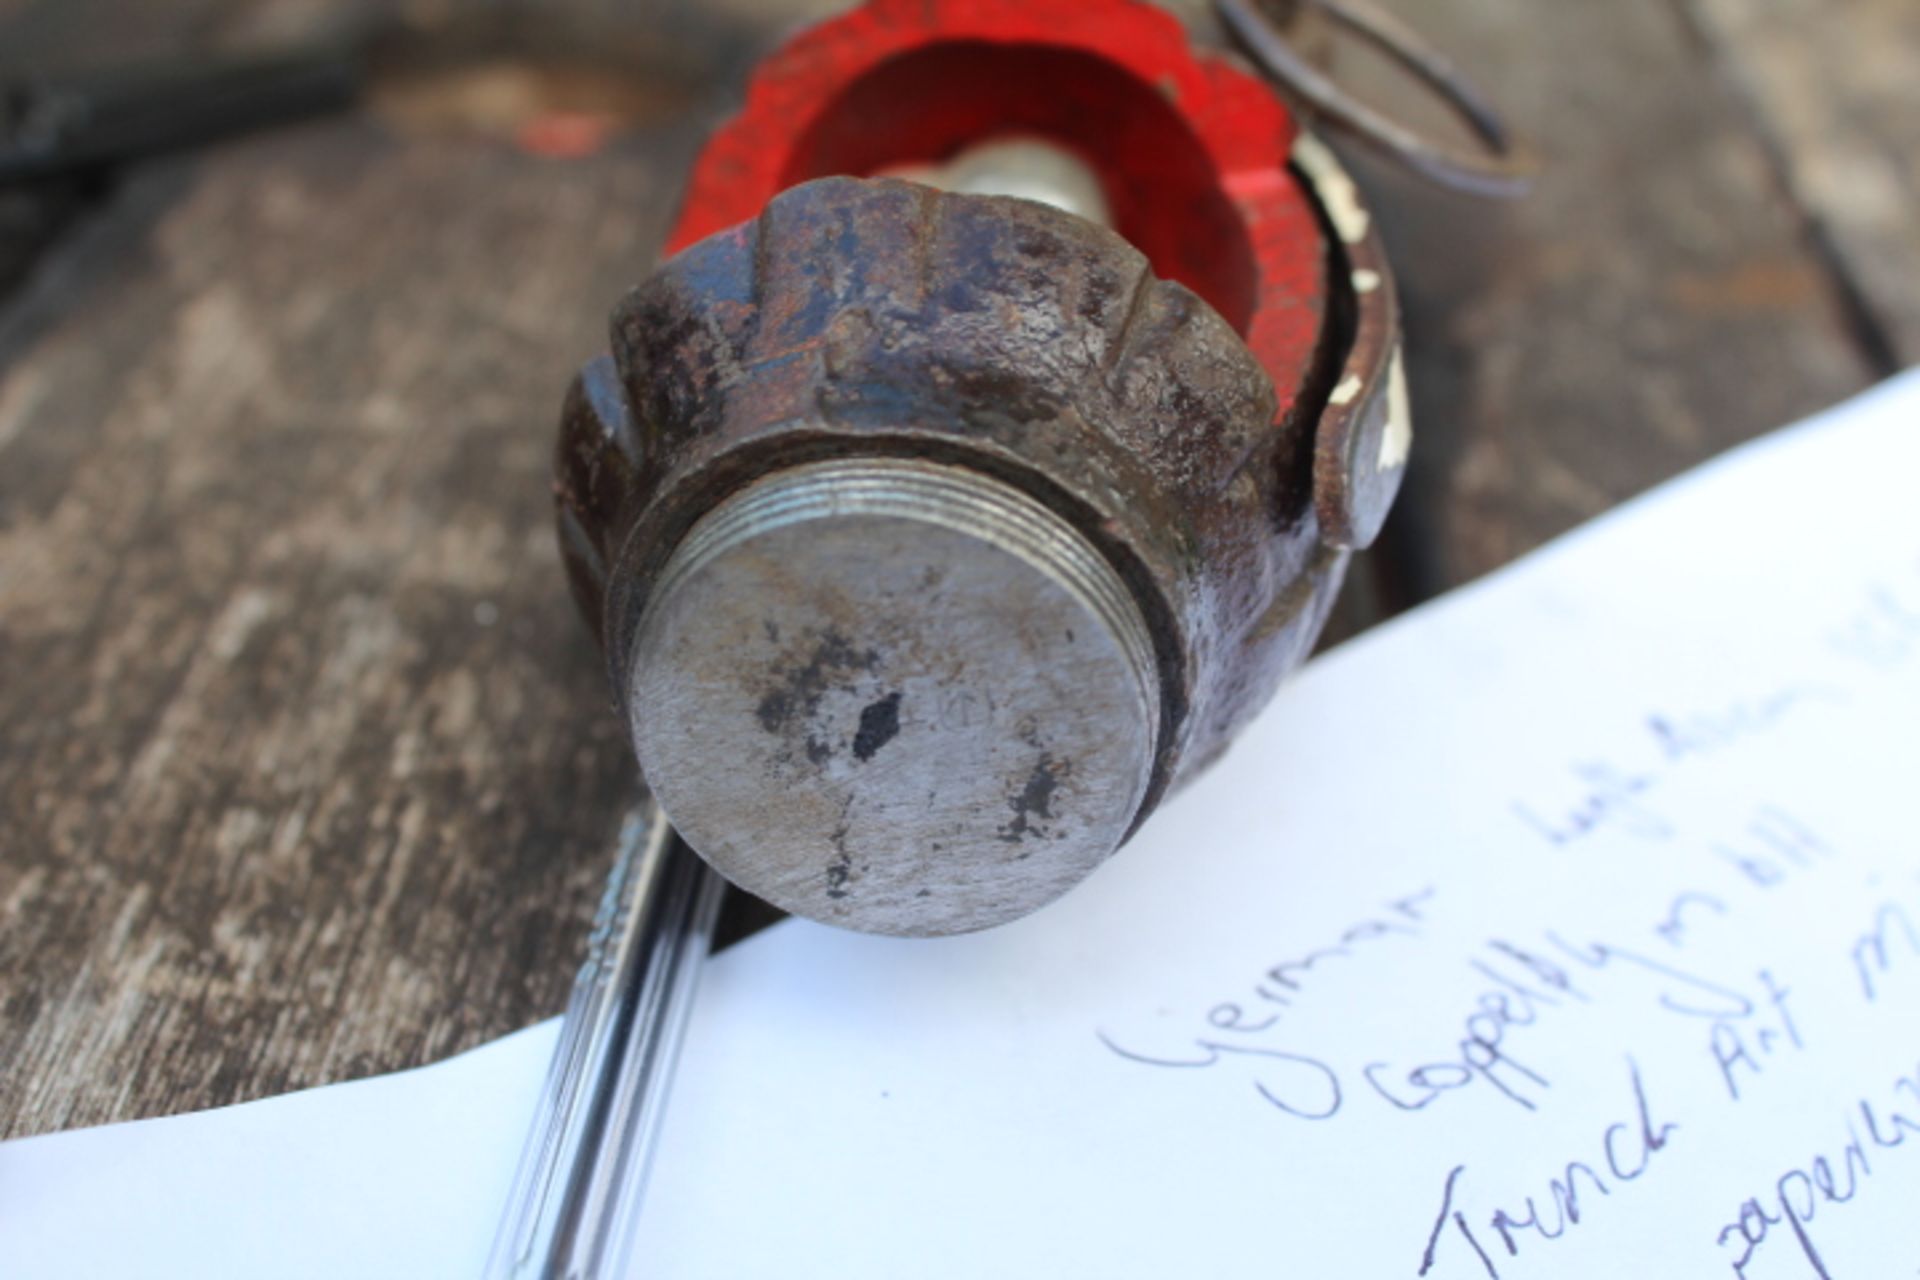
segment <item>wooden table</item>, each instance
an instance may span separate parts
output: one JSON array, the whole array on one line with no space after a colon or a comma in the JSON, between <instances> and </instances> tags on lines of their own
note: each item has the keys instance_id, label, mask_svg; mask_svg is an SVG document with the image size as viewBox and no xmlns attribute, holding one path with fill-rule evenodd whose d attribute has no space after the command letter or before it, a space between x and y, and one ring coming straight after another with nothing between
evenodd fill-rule
<instances>
[{"instance_id":1,"label":"wooden table","mask_svg":"<svg viewBox=\"0 0 1920 1280\"><path fill-rule=\"evenodd\" d=\"M565 596L550 532L546 459L561 388L600 345L609 304L647 271L685 164L739 64L801 0L572 1L466 27L456 46L515 50L464 71L396 76L368 111L145 165L110 188L0 197L0 1031L0 1136L194 1109L429 1062L559 1011L634 773L592 649ZM1550 174L1529 202L1496 208L1437 193L1362 163L1403 274L1420 447L1405 504L1342 613L1342 632L1483 573L1728 445L1843 396L1919 356L1920 12L1909 0L1622 0L1598 6L1506 0L1401 0L1398 6L1476 71L1550 155ZM0 0L0 62L16 69L290 38L343 15L312 0L198 0L176 4ZM617 111L629 127L610 147L576 160L543 159L511 143L511 124L543 104Z\"/></svg>"}]
</instances>

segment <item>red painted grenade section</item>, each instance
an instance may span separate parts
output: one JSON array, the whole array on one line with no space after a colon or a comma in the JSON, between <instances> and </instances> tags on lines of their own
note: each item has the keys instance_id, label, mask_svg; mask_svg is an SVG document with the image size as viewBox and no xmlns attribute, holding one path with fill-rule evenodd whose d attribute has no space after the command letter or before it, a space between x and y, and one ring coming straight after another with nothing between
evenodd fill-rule
<instances>
[{"instance_id":1,"label":"red painted grenade section","mask_svg":"<svg viewBox=\"0 0 1920 1280\"><path fill-rule=\"evenodd\" d=\"M904 165L941 163L971 145L1001 136L1039 136L1076 151L1100 173L1118 230L1149 258L1157 274L1192 287L1236 328L1275 384L1281 417L1288 415L1321 341L1325 307L1326 243L1314 205L1288 166L1295 122L1265 83L1219 57L1197 55L1177 18L1142 0L873 0L799 34L758 66L742 110L713 136L695 168L669 253L753 218L780 192L818 176L878 174Z\"/></svg>"}]
</instances>

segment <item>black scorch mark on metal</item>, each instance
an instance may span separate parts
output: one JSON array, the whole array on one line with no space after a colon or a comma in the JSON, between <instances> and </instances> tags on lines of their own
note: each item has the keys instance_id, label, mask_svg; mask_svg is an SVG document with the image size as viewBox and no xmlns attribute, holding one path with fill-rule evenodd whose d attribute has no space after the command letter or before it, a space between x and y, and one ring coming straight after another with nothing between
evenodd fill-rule
<instances>
[{"instance_id":1,"label":"black scorch mark on metal","mask_svg":"<svg viewBox=\"0 0 1920 1280\"><path fill-rule=\"evenodd\" d=\"M901 692L896 691L866 707L861 714L859 728L853 743L853 751L856 758L863 763L872 760L876 753L899 734L900 728L899 714L903 696Z\"/></svg>"},{"instance_id":2,"label":"black scorch mark on metal","mask_svg":"<svg viewBox=\"0 0 1920 1280\"><path fill-rule=\"evenodd\" d=\"M1009 798L1008 804L1014 815L1013 820L1001 828L998 838L1009 844L1019 843L1030 835L1045 837L1048 833L1040 828L1037 820L1053 819L1052 800L1065 770L1050 753L1043 752L1021 791Z\"/></svg>"},{"instance_id":3,"label":"black scorch mark on metal","mask_svg":"<svg viewBox=\"0 0 1920 1280\"><path fill-rule=\"evenodd\" d=\"M826 869L827 898L838 901L847 898L850 892L848 885L853 876L852 854L848 844L851 823L848 817L851 810L852 800L850 796L842 807L840 823L828 838L837 855Z\"/></svg>"},{"instance_id":4,"label":"black scorch mark on metal","mask_svg":"<svg viewBox=\"0 0 1920 1280\"><path fill-rule=\"evenodd\" d=\"M850 673L872 673L882 664L879 651L856 649L840 632L831 629L822 636L810 660L803 664L774 671L778 684L761 698L755 713L763 729L776 735L785 732L798 721L814 717L826 693ZM831 755L831 748L816 739L808 742L808 757L818 765ZM778 633L768 623L770 636Z\"/></svg>"}]
</instances>

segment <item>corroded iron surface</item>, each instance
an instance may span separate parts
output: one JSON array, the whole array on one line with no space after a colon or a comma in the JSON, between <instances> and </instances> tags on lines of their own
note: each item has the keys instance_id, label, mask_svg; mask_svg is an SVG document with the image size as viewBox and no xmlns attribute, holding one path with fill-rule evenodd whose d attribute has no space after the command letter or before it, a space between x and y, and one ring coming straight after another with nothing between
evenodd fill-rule
<instances>
[{"instance_id":1,"label":"corroded iron surface","mask_svg":"<svg viewBox=\"0 0 1920 1280\"><path fill-rule=\"evenodd\" d=\"M1345 562L1322 541L1312 502L1313 423L1276 418L1274 385L1227 322L1184 287L1154 278L1144 257L1116 235L1059 211L1016 199L945 194L902 182L824 179L779 196L757 220L688 249L627 299L613 318L614 359L589 368L568 398L559 459L561 524L576 591L601 628L615 687L630 710L637 652L663 570L702 517L761 478L832 458L915 460L992 480L1048 511L1108 564L1145 623L1160 698L1148 780L1122 831L1133 829L1172 785L1212 759L1312 644ZM820 876L818 902L787 901L794 909L860 927L883 927ZM776 792L797 784L768 774L759 783ZM854 653L872 647L858 634L842 635ZM930 860L927 876L961 876Z\"/></svg>"}]
</instances>

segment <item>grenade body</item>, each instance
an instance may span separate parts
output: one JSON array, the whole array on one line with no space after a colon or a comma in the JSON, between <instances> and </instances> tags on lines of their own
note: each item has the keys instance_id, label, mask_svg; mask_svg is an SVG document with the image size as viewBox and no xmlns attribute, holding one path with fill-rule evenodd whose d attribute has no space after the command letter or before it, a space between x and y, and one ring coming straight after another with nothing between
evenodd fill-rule
<instances>
[{"instance_id":1,"label":"grenade body","mask_svg":"<svg viewBox=\"0 0 1920 1280\"><path fill-rule=\"evenodd\" d=\"M647 782L691 845L736 883L795 913L861 930L920 936L984 928L1034 912L1094 871L1178 785L1214 759L1312 647L1353 547L1371 538L1399 476L1390 282L1369 236L1348 237L1309 181L1282 166L1251 196L1222 174L1212 210L1138 208L1149 193L1083 150L1107 188L1119 230L1025 199L951 193L888 178L828 177L769 193L753 214L683 248L619 306L610 355L582 373L564 408L557 476L562 547L581 608L598 631ZM1240 294L1162 229L1242 217L1226 259L1256 269ZM856 169L883 172L943 158L923 139ZM922 13L931 7L878 2L842 21L855 44L872 10ZM1283 111L1263 97L1271 144L1285 153L1293 138ZM1031 114L974 127L988 138L1036 128ZM982 20L1027 22L1026 9L981 1ZM1181 41L1151 55L1204 66ZM1077 1L1133 18L1148 6ZM718 214L694 204L682 234ZM708 159L745 143L723 132Z\"/></svg>"}]
</instances>

